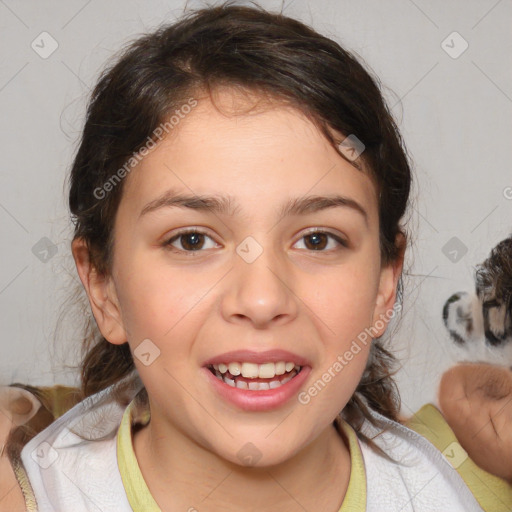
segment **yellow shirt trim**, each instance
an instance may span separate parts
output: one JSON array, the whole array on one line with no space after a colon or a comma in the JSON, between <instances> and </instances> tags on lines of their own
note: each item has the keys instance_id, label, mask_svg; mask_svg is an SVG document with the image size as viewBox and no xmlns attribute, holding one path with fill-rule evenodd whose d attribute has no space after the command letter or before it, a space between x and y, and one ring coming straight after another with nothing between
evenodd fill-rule
<instances>
[{"instance_id":1,"label":"yellow shirt trim","mask_svg":"<svg viewBox=\"0 0 512 512\"><path fill-rule=\"evenodd\" d=\"M510 512L512 508L512 486L502 479L489 473L478 466L472 461L459 443L454 433L438 409L432 404L426 404L404 424L429 440L447 458L463 479L485 512Z\"/></svg>"},{"instance_id":2,"label":"yellow shirt trim","mask_svg":"<svg viewBox=\"0 0 512 512\"><path fill-rule=\"evenodd\" d=\"M132 409L134 402L133 399L125 411L118 431L117 440L117 455L119 468L122 480L129 503L134 512L161 512L161 510L150 493L142 474L135 455L132 439Z\"/></svg>"},{"instance_id":3,"label":"yellow shirt trim","mask_svg":"<svg viewBox=\"0 0 512 512\"><path fill-rule=\"evenodd\" d=\"M352 427L344 420L340 420L340 424L348 438L351 462L350 478L346 494L339 512L360 512L366 510L367 493L366 484L366 473L362 454L356 433Z\"/></svg>"},{"instance_id":4,"label":"yellow shirt trim","mask_svg":"<svg viewBox=\"0 0 512 512\"><path fill-rule=\"evenodd\" d=\"M17 460L12 463L12 467L17 480L22 492L25 503L26 511L29 512L37 512L37 504L32 487L29 480L25 470L19 460Z\"/></svg>"},{"instance_id":5,"label":"yellow shirt trim","mask_svg":"<svg viewBox=\"0 0 512 512\"><path fill-rule=\"evenodd\" d=\"M128 500L134 512L162 512L152 496L143 477L135 455L132 439L132 429L133 417L132 413L134 402L132 401L124 412L117 436L117 454L119 469ZM366 477L363 458L355 431L343 419L340 423L348 439L351 459L351 466L349 482L346 494L339 512L358 512L366 510Z\"/></svg>"}]
</instances>

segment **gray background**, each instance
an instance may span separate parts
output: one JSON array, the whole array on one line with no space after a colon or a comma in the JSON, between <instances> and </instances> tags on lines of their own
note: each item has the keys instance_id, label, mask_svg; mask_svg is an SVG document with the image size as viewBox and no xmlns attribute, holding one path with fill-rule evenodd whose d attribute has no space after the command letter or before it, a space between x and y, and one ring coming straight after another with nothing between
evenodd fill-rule
<instances>
[{"instance_id":1,"label":"gray background","mask_svg":"<svg viewBox=\"0 0 512 512\"><path fill-rule=\"evenodd\" d=\"M433 398L440 373L459 357L452 351L440 316L443 303L455 290L473 290L473 266L487 257L491 248L512 231L512 175L511 171L512 49L512 4L511 0L435 1L406 0L378 1L293 0L285 2L284 13L300 19L354 51L380 79L412 157L416 175L414 208L410 212L409 226L415 237L407 260L410 276L406 280L406 296L401 326L393 336L391 347L403 363L398 376L405 415ZM64 183L82 125L87 96L105 62L123 43L165 21L174 20L183 10L185 1L72 1L0 0L0 130L2 154L0 169L0 241L1 245L0 286L1 336L0 383L16 381L40 385L78 382L71 366L79 353L80 327L66 311L70 290L77 279L69 248L71 230L67 212ZM455 236L460 247L455 262L447 256L446 243ZM279 11L282 1L259 1L261 6ZM188 2L189 9L203 5L199 2ZM469 47L459 56L465 40ZM52 44L59 46L47 57Z\"/></svg>"}]
</instances>

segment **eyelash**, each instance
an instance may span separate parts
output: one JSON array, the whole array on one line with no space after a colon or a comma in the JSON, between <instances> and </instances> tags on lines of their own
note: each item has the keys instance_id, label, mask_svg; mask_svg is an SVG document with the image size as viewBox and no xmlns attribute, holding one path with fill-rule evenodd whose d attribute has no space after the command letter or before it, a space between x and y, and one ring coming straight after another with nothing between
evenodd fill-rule
<instances>
[{"instance_id":1,"label":"eyelash","mask_svg":"<svg viewBox=\"0 0 512 512\"><path fill-rule=\"evenodd\" d=\"M173 236L162 243L163 246L169 249L173 252L186 254L192 256L196 253L203 252L201 249L194 251L178 249L172 246L172 243L177 240L182 236L189 234L202 234L213 240L213 238L209 236L207 232L197 228L188 228L180 231L173 235ZM299 240L301 240L306 237L317 233L324 234L333 239L342 247L338 249L334 249L334 251L338 250L349 247L348 242L337 235L331 232L319 228L315 228L303 235ZM333 252L332 248L331 250L309 250L308 252L328 253Z\"/></svg>"}]
</instances>

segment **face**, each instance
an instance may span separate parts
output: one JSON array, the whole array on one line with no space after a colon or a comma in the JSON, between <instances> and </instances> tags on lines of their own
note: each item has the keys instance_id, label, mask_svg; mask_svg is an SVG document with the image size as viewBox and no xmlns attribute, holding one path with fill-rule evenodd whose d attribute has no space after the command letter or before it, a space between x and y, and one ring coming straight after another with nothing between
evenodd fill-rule
<instances>
[{"instance_id":1,"label":"face","mask_svg":"<svg viewBox=\"0 0 512 512\"><path fill-rule=\"evenodd\" d=\"M274 464L292 457L333 425L332 421L350 399L361 377L369 353L370 341L355 351L353 343L364 329L372 327L394 303L398 269L380 266L378 205L375 188L368 176L351 165L334 150L310 121L293 109L283 106L237 115L224 115L204 98L127 177L116 218L112 274L88 292L101 333L112 343L129 343L138 370L149 394L153 422L163 424L225 459L240 464L249 440L262 456L257 465ZM257 382L269 382L296 375L285 383L268 390L238 389L252 379L243 375L256 370ZM235 387L220 381L208 363L228 366ZM235 97L228 91L219 94L215 103L228 113ZM287 369L280 361L293 363L301 368L279 376L264 377ZM342 196L345 200L310 202L314 198ZM216 203L198 202L197 196L216 197ZM192 196L195 201L175 202L178 195ZM198 208L203 204L225 205L224 209ZM297 206L283 215L283 209L290 204ZM382 334L386 327L372 331L376 337Z\"/></svg>"}]
</instances>

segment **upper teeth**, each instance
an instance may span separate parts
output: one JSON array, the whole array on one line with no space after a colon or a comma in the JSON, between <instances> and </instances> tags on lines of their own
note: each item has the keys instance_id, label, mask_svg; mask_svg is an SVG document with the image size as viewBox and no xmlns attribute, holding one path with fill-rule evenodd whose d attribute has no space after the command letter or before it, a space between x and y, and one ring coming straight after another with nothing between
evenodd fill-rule
<instances>
[{"instance_id":1,"label":"upper teeth","mask_svg":"<svg viewBox=\"0 0 512 512\"><path fill-rule=\"evenodd\" d=\"M262 364L258 364L246 362L240 363L236 362L232 362L227 365L222 363L213 365L214 368L223 374L229 371L234 376L241 375L246 378L272 378L276 375L282 375L286 372L290 372L294 367L299 371L301 367L292 362L286 362L282 361L277 363L271 362Z\"/></svg>"}]
</instances>

